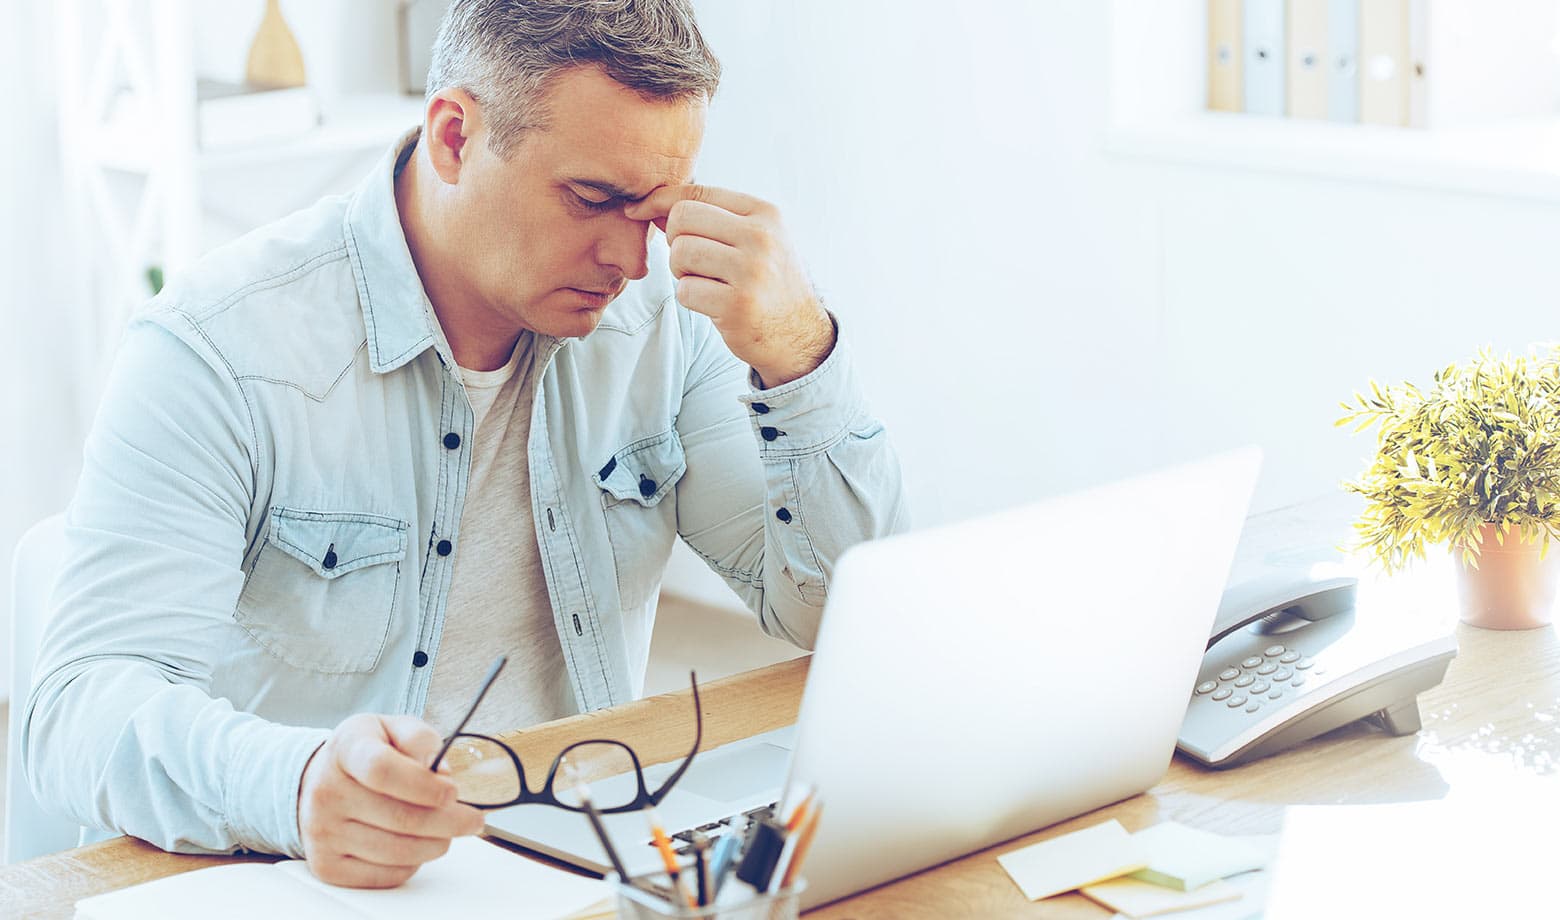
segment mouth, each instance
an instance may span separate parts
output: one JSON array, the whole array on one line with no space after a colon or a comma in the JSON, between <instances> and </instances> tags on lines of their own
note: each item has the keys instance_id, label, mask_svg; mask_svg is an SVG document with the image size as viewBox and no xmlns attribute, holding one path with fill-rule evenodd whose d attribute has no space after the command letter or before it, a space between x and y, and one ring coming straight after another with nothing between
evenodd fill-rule
<instances>
[{"instance_id":1,"label":"mouth","mask_svg":"<svg viewBox=\"0 0 1560 920\"><path fill-rule=\"evenodd\" d=\"M585 300L587 306L597 308L607 306L622 290L624 285L620 283L605 290L584 289L571 287L566 289Z\"/></svg>"}]
</instances>

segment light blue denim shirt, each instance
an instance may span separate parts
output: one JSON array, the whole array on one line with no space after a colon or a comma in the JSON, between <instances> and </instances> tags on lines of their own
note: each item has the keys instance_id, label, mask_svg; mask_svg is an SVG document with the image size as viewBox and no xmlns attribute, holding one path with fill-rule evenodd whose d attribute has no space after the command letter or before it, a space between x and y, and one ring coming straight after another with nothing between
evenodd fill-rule
<instances>
[{"instance_id":1,"label":"light blue denim shirt","mask_svg":"<svg viewBox=\"0 0 1560 920\"><path fill-rule=\"evenodd\" d=\"M468 476L473 415L403 237L393 194L394 171L405 137L353 194L327 199L210 254L158 297L130 325L86 447L83 475L67 515L68 556L24 711L21 757L36 796L87 826L127 833L179 852L258 850L301 856L296 796L305 762L342 718L357 712L421 713L439 647ZM650 252L651 275L628 286L588 338L540 339L529 449L535 531L514 538L538 540L558 637L581 711L627 702L641 693L659 585L673 541L680 536L745 600L765 632L808 648L816 634L834 562L848 545L902 529L907 524L897 459L855 382L846 337L811 375L762 391L706 318L677 305L662 243Z\"/></svg>"}]
</instances>

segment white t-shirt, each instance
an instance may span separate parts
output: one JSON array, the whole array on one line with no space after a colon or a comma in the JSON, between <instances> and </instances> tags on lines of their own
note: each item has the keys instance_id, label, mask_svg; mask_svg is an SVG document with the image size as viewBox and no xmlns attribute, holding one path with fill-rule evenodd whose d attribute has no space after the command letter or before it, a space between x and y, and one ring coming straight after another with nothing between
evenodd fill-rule
<instances>
[{"instance_id":1,"label":"white t-shirt","mask_svg":"<svg viewBox=\"0 0 1560 920\"><path fill-rule=\"evenodd\" d=\"M508 655L508 663L465 731L490 734L564 717L577 711L552 613L535 532L528 463L528 441L533 388L534 335L523 332L507 365L495 371L459 370L474 414L470 473L455 551L444 626L434 661L423 718L442 734L454 729L497 655Z\"/></svg>"}]
</instances>

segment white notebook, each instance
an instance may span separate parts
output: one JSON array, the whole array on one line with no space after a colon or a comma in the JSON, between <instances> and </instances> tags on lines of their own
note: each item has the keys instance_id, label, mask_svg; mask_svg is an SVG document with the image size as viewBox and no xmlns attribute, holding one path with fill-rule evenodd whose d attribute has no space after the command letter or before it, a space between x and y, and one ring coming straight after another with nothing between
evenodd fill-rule
<instances>
[{"instance_id":1,"label":"white notebook","mask_svg":"<svg viewBox=\"0 0 1560 920\"><path fill-rule=\"evenodd\" d=\"M359 917L414 920L451 916L504 917L508 920L563 920L612 914L606 884L556 869L474 837L456 839L447 855L423 866L411 880L396 889L373 890L340 888L318 881L302 861L231 864L192 871L77 901L75 916L81 920L254 920Z\"/></svg>"}]
</instances>

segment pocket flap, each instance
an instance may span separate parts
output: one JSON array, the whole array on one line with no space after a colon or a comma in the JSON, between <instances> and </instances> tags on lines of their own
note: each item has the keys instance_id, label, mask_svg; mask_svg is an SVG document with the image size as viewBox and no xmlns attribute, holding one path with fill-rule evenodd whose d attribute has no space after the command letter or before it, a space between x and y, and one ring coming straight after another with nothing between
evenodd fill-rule
<instances>
[{"instance_id":1,"label":"pocket flap","mask_svg":"<svg viewBox=\"0 0 1560 920\"><path fill-rule=\"evenodd\" d=\"M673 489L686 470L685 454L675 430L669 429L660 434L633 442L618 450L591 478L599 486L619 501L632 501L647 507L655 505Z\"/></svg>"},{"instance_id":2,"label":"pocket flap","mask_svg":"<svg viewBox=\"0 0 1560 920\"><path fill-rule=\"evenodd\" d=\"M366 566L398 560L404 555L408 525L404 522L378 515L359 513L331 513L272 508L269 539L272 544L307 565L323 578L334 578Z\"/></svg>"}]
</instances>

